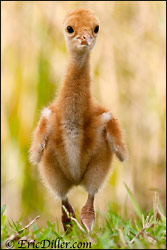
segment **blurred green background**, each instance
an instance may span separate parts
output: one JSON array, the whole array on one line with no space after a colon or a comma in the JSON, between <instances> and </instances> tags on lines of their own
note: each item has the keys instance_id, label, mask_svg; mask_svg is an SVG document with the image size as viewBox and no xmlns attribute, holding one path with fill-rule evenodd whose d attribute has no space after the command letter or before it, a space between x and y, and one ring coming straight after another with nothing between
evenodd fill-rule
<instances>
[{"instance_id":1,"label":"blurred green background","mask_svg":"<svg viewBox=\"0 0 167 250\"><path fill-rule=\"evenodd\" d=\"M39 214L41 215L40 223L45 224L47 220L60 220L60 201L56 199L46 190L41 181L36 167L30 165L28 161L28 152L31 142L32 133L37 123L41 109L54 99L63 80L67 62L67 52L63 35L63 20L66 13L77 7L87 8L95 11L100 20L100 31L96 46L93 50L91 59L93 82L92 86L93 92L98 102L111 110L119 120L124 132L129 151L129 159L124 165L114 158L112 168L104 186L97 195L95 203L96 209L103 212L107 210L106 201L110 202L112 208L124 216L126 209L128 217L134 214L124 186L125 182L133 192L143 212L152 207L152 197L155 190L158 192L164 209L166 202L166 158L165 154L166 148L165 140L166 134L166 111L165 107L166 99L165 78L166 56L166 3L162 1L114 1L110 2L72 1L65 2L57 1L14 1L1 3L2 15L1 19L2 23L1 27L2 41L1 45L2 57L2 78L1 141L2 148L1 155L2 171L2 202L7 205L6 213L8 217L17 221L21 215L25 221ZM87 194L81 187L77 187L70 193L69 198L75 209L79 211L85 202Z\"/></svg>"}]
</instances>

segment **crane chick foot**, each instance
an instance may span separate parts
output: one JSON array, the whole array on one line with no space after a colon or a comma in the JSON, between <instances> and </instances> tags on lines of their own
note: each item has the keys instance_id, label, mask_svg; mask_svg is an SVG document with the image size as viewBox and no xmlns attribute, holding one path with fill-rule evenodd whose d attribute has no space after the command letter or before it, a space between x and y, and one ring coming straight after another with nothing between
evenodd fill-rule
<instances>
[{"instance_id":1,"label":"crane chick foot","mask_svg":"<svg viewBox=\"0 0 167 250\"><path fill-rule=\"evenodd\" d=\"M65 232L69 233L71 230L72 225L72 221L70 217L76 218L75 217L75 213L67 197L65 200L62 200L62 222Z\"/></svg>"},{"instance_id":2,"label":"crane chick foot","mask_svg":"<svg viewBox=\"0 0 167 250\"><path fill-rule=\"evenodd\" d=\"M82 208L80 218L82 224L83 224L89 234L92 231L94 222L95 220L95 214L93 205L94 199L95 198L89 195L88 198L88 199L84 207Z\"/></svg>"}]
</instances>

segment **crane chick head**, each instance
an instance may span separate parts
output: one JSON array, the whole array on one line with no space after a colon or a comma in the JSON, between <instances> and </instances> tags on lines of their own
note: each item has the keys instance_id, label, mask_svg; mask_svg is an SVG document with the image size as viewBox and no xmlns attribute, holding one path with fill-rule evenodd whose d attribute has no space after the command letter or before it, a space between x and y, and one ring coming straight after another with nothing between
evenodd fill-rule
<instances>
[{"instance_id":1,"label":"crane chick head","mask_svg":"<svg viewBox=\"0 0 167 250\"><path fill-rule=\"evenodd\" d=\"M76 9L68 14L65 19L64 21L64 25L65 37L68 49L79 54L84 53L85 53L91 50L95 44L96 40L99 30L99 22L97 18L94 13L89 10L85 9Z\"/></svg>"}]
</instances>

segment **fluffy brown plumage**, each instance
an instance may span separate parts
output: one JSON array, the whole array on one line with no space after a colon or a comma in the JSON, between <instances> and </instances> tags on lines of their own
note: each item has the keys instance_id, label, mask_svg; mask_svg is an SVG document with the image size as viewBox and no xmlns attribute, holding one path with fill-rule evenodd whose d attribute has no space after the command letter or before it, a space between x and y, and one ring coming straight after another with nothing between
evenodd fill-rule
<instances>
[{"instance_id":1,"label":"fluffy brown plumage","mask_svg":"<svg viewBox=\"0 0 167 250\"><path fill-rule=\"evenodd\" d=\"M68 191L75 185L80 185L84 186L88 193L88 199L86 204L81 211L81 220L89 233L91 230L95 216L93 206L94 196L102 184L107 174L111 164L112 157L114 153L122 161L126 158L127 152L125 145L123 142L121 130L117 120L112 113L96 103L93 99L90 89L91 78L89 61L90 57L90 52L94 45L98 34L99 22L95 14L88 10L82 9L77 9L67 15L64 22L64 29L65 37L69 54L68 66L64 81L58 97L53 103L42 111L40 120L34 133L32 145L30 151L30 161L34 164L38 164L40 172L45 184L53 193L58 195L62 200L62 205L74 216L76 216L67 198ZM62 220L65 230L67 229L66 225L70 221L63 212Z\"/></svg>"}]
</instances>

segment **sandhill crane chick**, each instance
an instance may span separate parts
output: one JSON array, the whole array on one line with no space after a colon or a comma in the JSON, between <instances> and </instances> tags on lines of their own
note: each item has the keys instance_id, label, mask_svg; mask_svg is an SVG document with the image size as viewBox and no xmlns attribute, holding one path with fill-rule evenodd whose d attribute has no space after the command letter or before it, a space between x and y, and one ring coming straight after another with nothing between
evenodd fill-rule
<instances>
[{"instance_id":1,"label":"sandhill crane chick","mask_svg":"<svg viewBox=\"0 0 167 250\"><path fill-rule=\"evenodd\" d=\"M62 202L62 222L65 230L67 230L70 220L63 208L64 206L70 214L75 217L74 211L67 197L68 191L75 185L82 185L88 193L88 198L84 207L82 208L80 217L82 223L89 233L92 229L95 218L94 207L94 199L95 195L101 186L110 168L113 155L114 154L118 157L120 161L124 161L127 154L127 150L122 138L122 133L117 120L111 112L96 103L93 99L90 89L91 80L90 73L90 53L96 42L97 37L99 33L99 21L95 14L88 10L84 9L76 9L68 14L64 21L64 33L69 55L67 69L59 96L48 107L43 110L38 124L33 136L32 145L30 151L30 161L34 164L39 165L39 169L43 180L45 184L53 193L58 195Z\"/></svg>"}]
</instances>

